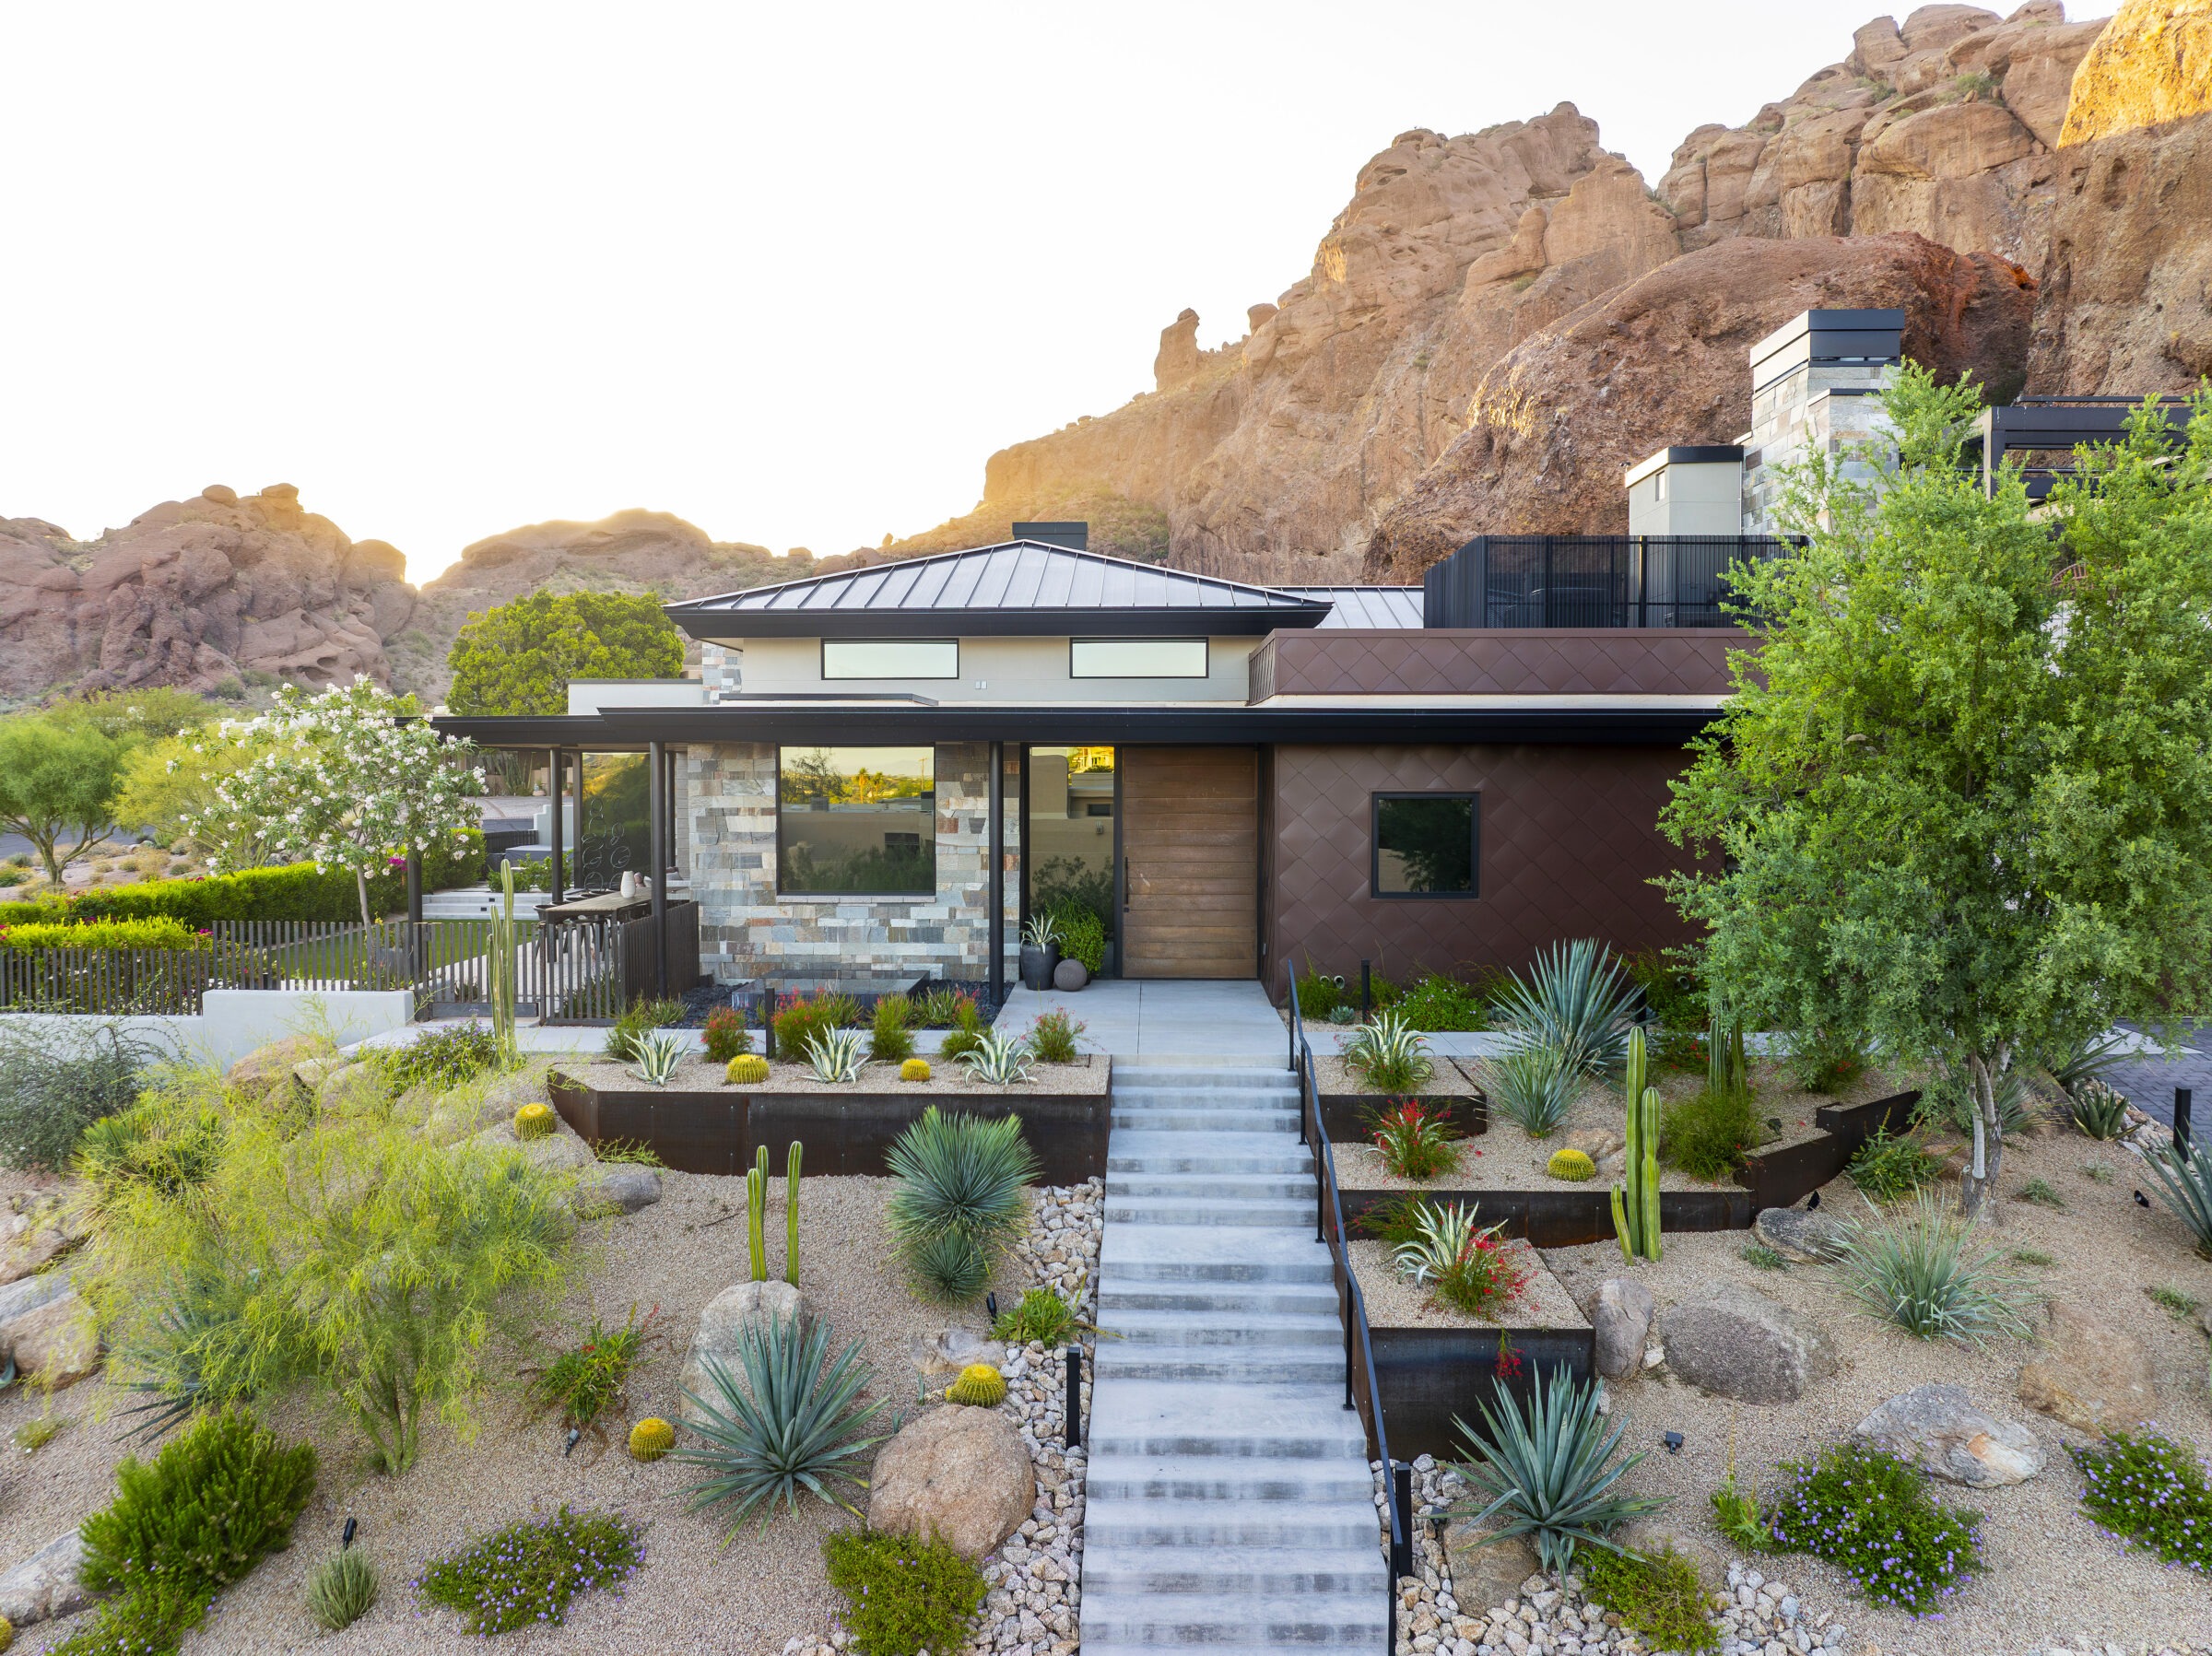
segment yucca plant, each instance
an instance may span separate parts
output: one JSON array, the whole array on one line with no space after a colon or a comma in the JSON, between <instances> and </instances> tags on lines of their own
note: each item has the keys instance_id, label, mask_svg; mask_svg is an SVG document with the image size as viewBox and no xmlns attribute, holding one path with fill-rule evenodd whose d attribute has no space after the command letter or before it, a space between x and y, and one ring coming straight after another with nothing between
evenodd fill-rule
<instances>
[{"instance_id":1,"label":"yucca plant","mask_svg":"<svg viewBox=\"0 0 2212 1656\"><path fill-rule=\"evenodd\" d=\"M2006 1269L1997 1252L1975 1244L1972 1222L1923 1192L1911 1212L1889 1223L1846 1222L1834 1264L1850 1294L1868 1311L1922 1339L1943 1338L1980 1346L1991 1334L2025 1335L2028 1332L2023 1283Z\"/></svg>"},{"instance_id":2,"label":"yucca plant","mask_svg":"<svg viewBox=\"0 0 2212 1656\"><path fill-rule=\"evenodd\" d=\"M1488 1433L1487 1442L1455 1416L1453 1425L1476 1457L1457 1469L1471 1486L1489 1497L1485 1505L1453 1509L1448 1517L1504 1521L1473 1544L1488 1545L1517 1536L1533 1540L1542 1569L1557 1575L1570 1568L1580 1544L1619 1553L1609 1532L1664 1509L1666 1497L1631 1497L1614 1492L1620 1477L1644 1457L1641 1451L1613 1462L1624 1427L1607 1431L1607 1419L1599 1413L1599 1386L1580 1384L1563 1367L1537 1383L1525 1409L1509 1391L1497 1391L1498 1406L1480 1404Z\"/></svg>"},{"instance_id":3,"label":"yucca plant","mask_svg":"<svg viewBox=\"0 0 2212 1656\"><path fill-rule=\"evenodd\" d=\"M914 1285L924 1297L948 1304L971 1303L990 1286L994 1255L973 1239L958 1230L945 1230L904 1248L907 1270Z\"/></svg>"},{"instance_id":4,"label":"yucca plant","mask_svg":"<svg viewBox=\"0 0 2212 1656\"><path fill-rule=\"evenodd\" d=\"M1347 1069L1361 1076L1368 1085L1387 1092L1410 1090L1428 1081L1435 1074L1425 1036L1412 1028L1406 1019L1394 1012L1379 1012L1372 1022L1359 1027L1347 1040L1342 1056Z\"/></svg>"},{"instance_id":5,"label":"yucca plant","mask_svg":"<svg viewBox=\"0 0 2212 1656\"><path fill-rule=\"evenodd\" d=\"M831 1028L813 1035L806 1043L804 1054L812 1078L824 1084L841 1085L858 1080L865 1063L863 1037L859 1031Z\"/></svg>"},{"instance_id":6,"label":"yucca plant","mask_svg":"<svg viewBox=\"0 0 2212 1656\"><path fill-rule=\"evenodd\" d=\"M1393 1264L1397 1273L1418 1286L1426 1286L1464 1252L1478 1233L1475 1225L1477 1203L1422 1203L1412 1213L1412 1238L1394 1249Z\"/></svg>"},{"instance_id":7,"label":"yucca plant","mask_svg":"<svg viewBox=\"0 0 2212 1656\"><path fill-rule=\"evenodd\" d=\"M1501 1026L1519 1033L1526 1042L1555 1048L1564 1067L1572 1075L1594 1076L1618 1070L1623 1061L1632 1016L1641 992L1603 943L1586 938L1558 945L1539 954L1525 978L1516 972L1492 1001L1493 1016Z\"/></svg>"},{"instance_id":8,"label":"yucca plant","mask_svg":"<svg viewBox=\"0 0 2212 1656\"><path fill-rule=\"evenodd\" d=\"M971 1079L990 1085L1013 1085L1028 1082L1033 1052L1028 1041L995 1031L981 1034L973 1047L959 1054L957 1059L968 1071Z\"/></svg>"},{"instance_id":9,"label":"yucca plant","mask_svg":"<svg viewBox=\"0 0 2212 1656\"><path fill-rule=\"evenodd\" d=\"M683 1055L683 1046L677 1037L665 1029L658 1029L638 1036L631 1044L636 1062L631 1073L650 1086L665 1086L673 1075Z\"/></svg>"},{"instance_id":10,"label":"yucca plant","mask_svg":"<svg viewBox=\"0 0 2212 1656\"><path fill-rule=\"evenodd\" d=\"M1515 1046L1503 1056L1480 1063L1478 1071L1490 1108L1517 1123L1531 1139L1546 1138L1562 1123L1575 1100L1582 1077L1556 1047L1532 1043Z\"/></svg>"},{"instance_id":11,"label":"yucca plant","mask_svg":"<svg viewBox=\"0 0 2212 1656\"><path fill-rule=\"evenodd\" d=\"M912 1245L953 1230L989 1249L1012 1241L1027 1225L1029 1205L1024 1187L1039 1177L1039 1163L1023 1138L1019 1119L1011 1115L993 1121L967 1114L947 1114L933 1104L889 1148L885 1160L898 1183L886 1213L892 1233L902 1244Z\"/></svg>"},{"instance_id":12,"label":"yucca plant","mask_svg":"<svg viewBox=\"0 0 2212 1656\"><path fill-rule=\"evenodd\" d=\"M2156 1145L2145 1158L2145 1169L2159 1186L2162 1200L2191 1231L2197 1254L2212 1260L2212 1162L2201 1147L2184 1155L2172 1144Z\"/></svg>"},{"instance_id":13,"label":"yucca plant","mask_svg":"<svg viewBox=\"0 0 2212 1656\"><path fill-rule=\"evenodd\" d=\"M888 1434L864 1435L866 1425L886 1404L882 1399L864 1404L859 1399L873 1375L857 1339L830 1359L829 1324L802 1315L749 1325L741 1333L738 1354L743 1383L717 1357L704 1359L711 1397L686 1392L700 1415L690 1427L706 1447L677 1449L674 1459L705 1469L707 1475L687 1490L694 1510L729 1500L736 1503L727 1541L758 1506L763 1531L778 1502L794 1512L802 1488L859 1517L862 1509L839 1491L841 1486L865 1491L870 1453Z\"/></svg>"},{"instance_id":14,"label":"yucca plant","mask_svg":"<svg viewBox=\"0 0 2212 1656\"><path fill-rule=\"evenodd\" d=\"M2071 1085L2068 1095L2068 1114L2075 1126L2087 1136L2103 1142L2117 1140L2128 1131L2127 1100L2102 1080L2092 1075Z\"/></svg>"}]
</instances>

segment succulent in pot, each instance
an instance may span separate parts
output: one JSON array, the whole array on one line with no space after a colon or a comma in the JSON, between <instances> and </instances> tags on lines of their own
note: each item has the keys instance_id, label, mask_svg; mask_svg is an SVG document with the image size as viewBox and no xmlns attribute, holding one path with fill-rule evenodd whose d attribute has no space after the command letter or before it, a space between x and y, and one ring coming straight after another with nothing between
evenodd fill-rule
<instances>
[{"instance_id":1,"label":"succulent in pot","mask_svg":"<svg viewBox=\"0 0 2212 1656\"><path fill-rule=\"evenodd\" d=\"M1024 987L1036 992L1053 988L1053 975L1059 959L1059 925L1055 917L1047 911L1032 914L1024 928L1022 945L1019 954L1019 977Z\"/></svg>"}]
</instances>

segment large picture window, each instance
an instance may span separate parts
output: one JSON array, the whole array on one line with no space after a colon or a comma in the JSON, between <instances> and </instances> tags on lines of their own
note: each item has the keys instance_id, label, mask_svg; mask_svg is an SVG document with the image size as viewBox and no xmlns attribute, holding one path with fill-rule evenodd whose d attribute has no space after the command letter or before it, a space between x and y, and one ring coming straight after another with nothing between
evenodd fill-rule
<instances>
[{"instance_id":1,"label":"large picture window","mask_svg":"<svg viewBox=\"0 0 2212 1656\"><path fill-rule=\"evenodd\" d=\"M1377 898L1472 898L1478 895L1479 794L1470 793L1376 793L1372 800L1373 816L1371 888Z\"/></svg>"},{"instance_id":2,"label":"large picture window","mask_svg":"<svg viewBox=\"0 0 2212 1656\"><path fill-rule=\"evenodd\" d=\"M778 770L778 889L781 894L799 896L935 896L934 752L925 747L781 748Z\"/></svg>"},{"instance_id":3,"label":"large picture window","mask_svg":"<svg viewBox=\"0 0 2212 1656\"><path fill-rule=\"evenodd\" d=\"M899 640L826 639L821 641L821 668L824 680L953 679L959 677L958 640Z\"/></svg>"}]
</instances>

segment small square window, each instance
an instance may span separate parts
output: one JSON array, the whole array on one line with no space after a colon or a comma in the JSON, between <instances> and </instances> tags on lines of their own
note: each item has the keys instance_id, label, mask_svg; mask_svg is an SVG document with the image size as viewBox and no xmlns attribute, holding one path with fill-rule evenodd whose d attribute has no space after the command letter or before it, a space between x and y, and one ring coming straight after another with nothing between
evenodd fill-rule
<instances>
[{"instance_id":1,"label":"small square window","mask_svg":"<svg viewBox=\"0 0 2212 1656\"><path fill-rule=\"evenodd\" d=\"M1473 898L1478 895L1479 828L1478 793L1379 793L1372 796L1373 844L1371 890L1376 898Z\"/></svg>"}]
</instances>

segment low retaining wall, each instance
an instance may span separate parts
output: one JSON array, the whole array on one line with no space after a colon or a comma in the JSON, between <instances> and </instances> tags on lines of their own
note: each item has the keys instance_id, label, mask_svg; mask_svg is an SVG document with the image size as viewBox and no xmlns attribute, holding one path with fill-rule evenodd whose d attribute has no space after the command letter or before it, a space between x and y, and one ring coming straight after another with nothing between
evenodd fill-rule
<instances>
[{"instance_id":1,"label":"low retaining wall","mask_svg":"<svg viewBox=\"0 0 2212 1656\"><path fill-rule=\"evenodd\" d=\"M1495 1407L1500 1332L1491 1328L1377 1327L1371 1329L1371 1347L1385 1427L1394 1459L1408 1462L1427 1453L1441 1460L1465 1461L1470 1452L1465 1439L1454 1427L1455 1418L1478 1432L1483 1427L1481 1405L1488 1401ZM1562 1368L1583 1380L1594 1374L1594 1337L1592 1329L1506 1329L1502 1330L1522 1361L1519 1374L1503 1381L1504 1390L1524 1403L1539 1380Z\"/></svg>"},{"instance_id":2,"label":"low retaining wall","mask_svg":"<svg viewBox=\"0 0 2212 1656\"><path fill-rule=\"evenodd\" d=\"M1319 1096L1322 1122L1333 1144L1369 1144L1368 1116L1381 1105L1396 1100L1383 1094L1329 1093ZM1425 1096L1418 1100L1426 1106L1443 1106L1452 1126L1463 1137L1480 1136L1488 1132L1487 1100L1479 1091L1458 1095L1445 1094Z\"/></svg>"},{"instance_id":3,"label":"low retaining wall","mask_svg":"<svg viewBox=\"0 0 2212 1656\"><path fill-rule=\"evenodd\" d=\"M270 1042L300 1035L327 1031L341 1047L406 1028L414 1016L412 991L208 990L204 992L199 1015L102 1016L95 1015L26 1013L0 1014L0 1032L80 1029L114 1023L187 1063L206 1063L224 1071L242 1056Z\"/></svg>"},{"instance_id":4,"label":"low retaining wall","mask_svg":"<svg viewBox=\"0 0 2212 1656\"><path fill-rule=\"evenodd\" d=\"M1111 1114L1111 1089L1078 1095L1043 1093L1007 1095L902 1092L781 1093L732 1087L705 1090L600 1089L555 1073L548 1095L566 1122L589 1143L606 1139L645 1144L673 1170L739 1176L751 1169L758 1146L766 1145L779 1177L790 1142L803 1144L803 1175L887 1175L886 1151L931 1103L947 1112L1019 1117L1027 1142L1041 1162L1043 1182L1065 1185L1104 1174Z\"/></svg>"}]
</instances>

